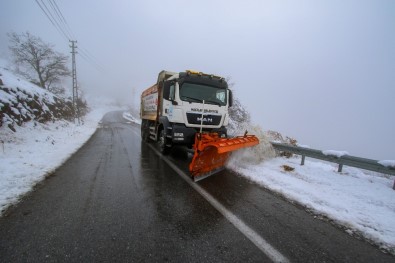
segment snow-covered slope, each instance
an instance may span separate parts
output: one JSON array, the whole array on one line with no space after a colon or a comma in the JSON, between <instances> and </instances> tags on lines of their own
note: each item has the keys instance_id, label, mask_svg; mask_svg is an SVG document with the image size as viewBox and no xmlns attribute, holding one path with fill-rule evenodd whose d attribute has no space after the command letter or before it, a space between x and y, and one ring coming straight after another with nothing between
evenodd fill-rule
<instances>
[{"instance_id":1,"label":"snow-covered slope","mask_svg":"<svg viewBox=\"0 0 395 263\"><path fill-rule=\"evenodd\" d=\"M97 100L91 102L92 111L83 118L83 125L78 125L66 120L59 120L57 114L63 114L62 101L54 95L16 76L0 65L0 78L3 83L0 92L0 106L3 113L6 106L12 113L5 112L2 117L6 125L0 126L0 216L9 205L14 204L25 194L33 189L34 185L57 168L85 143L96 130L98 122L106 112L113 110L119 110L119 107L112 106L108 100ZM48 122L45 120L53 120Z\"/></svg>"},{"instance_id":2,"label":"snow-covered slope","mask_svg":"<svg viewBox=\"0 0 395 263\"><path fill-rule=\"evenodd\" d=\"M51 93L21 78L16 76L4 66L4 61L0 61L0 110L0 126L6 126L15 131L16 126L22 125L22 123L34 120L34 121L43 123L51 120L64 119L72 119L73 113L71 101L58 97Z\"/></svg>"}]
</instances>

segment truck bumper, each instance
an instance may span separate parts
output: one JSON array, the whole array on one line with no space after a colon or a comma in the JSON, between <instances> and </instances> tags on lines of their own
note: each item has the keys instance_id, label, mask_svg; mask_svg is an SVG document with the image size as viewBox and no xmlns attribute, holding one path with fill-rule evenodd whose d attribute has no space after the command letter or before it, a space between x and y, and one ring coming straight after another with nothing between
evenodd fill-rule
<instances>
[{"instance_id":1,"label":"truck bumper","mask_svg":"<svg viewBox=\"0 0 395 263\"><path fill-rule=\"evenodd\" d=\"M189 146L192 146L194 142L196 133L199 132L199 129L187 127L185 125L181 124L173 124L172 127L172 140L173 144L181 144ZM220 137L227 137L227 131L225 127L220 127L222 128L210 129L203 129L204 132L214 132L218 133Z\"/></svg>"}]
</instances>

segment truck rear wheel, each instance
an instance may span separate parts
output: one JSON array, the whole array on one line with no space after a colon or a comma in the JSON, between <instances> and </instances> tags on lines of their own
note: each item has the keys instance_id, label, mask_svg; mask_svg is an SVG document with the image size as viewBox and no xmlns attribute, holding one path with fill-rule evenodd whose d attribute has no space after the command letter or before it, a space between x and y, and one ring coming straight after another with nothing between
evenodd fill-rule
<instances>
[{"instance_id":1,"label":"truck rear wheel","mask_svg":"<svg viewBox=\"0 0 395 263\"><path fill-rule=\"evenodd\" d=\"M144 142L149 142L150 138L148 137L150 136L149 131L149 123L145 120L143 120L141 126L141 137Z\"/></svg>"}]
</instances>

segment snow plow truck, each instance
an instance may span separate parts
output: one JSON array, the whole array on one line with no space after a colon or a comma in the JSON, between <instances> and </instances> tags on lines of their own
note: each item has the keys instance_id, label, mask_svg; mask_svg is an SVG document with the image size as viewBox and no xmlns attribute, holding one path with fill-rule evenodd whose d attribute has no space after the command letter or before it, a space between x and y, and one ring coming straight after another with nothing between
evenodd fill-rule
<instances>
[{"instance_id":1,"label":"snow plow truck","mask_svg":"<svg viewBox=\"0 0 395 263\"><path fill-rule=\"evenodd\" d=\"M156 83L141 93L140 116L142 121L141 128L142 140L146 142L152 141L157 143L159 149L162 154L168 154L172 147L176 145L186 146L193 154L192 160L188 167L192 178L195 182L205 178L223 169L226 161L229 157L231 152L243 148L256 145L260 142L257 137L246 133L242 136L228 138L226 128L229 121L228 108L232 106L232 93L223 77L203 73L189 70L177 73L163 70L159 74Z\"/></svg>"}]
</instances>

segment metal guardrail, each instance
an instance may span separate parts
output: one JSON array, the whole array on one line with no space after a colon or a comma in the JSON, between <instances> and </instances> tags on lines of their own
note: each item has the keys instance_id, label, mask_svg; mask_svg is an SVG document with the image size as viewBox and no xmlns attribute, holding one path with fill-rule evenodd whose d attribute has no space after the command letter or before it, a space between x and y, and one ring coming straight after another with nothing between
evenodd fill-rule
<instances>
[{"instance_id":1,"label":"metal guardrail","mask_svg":"<svg viewBox=\"0 0 395 263\"><path fill-rule=\"evenodd\" d=\"M338 172L342 172L343 165L354 167L376 172L392 175L395 175L395 168L383 166L376 160L369 159L352 156L348 155L344 155L339 157L332 155L325 155L322 151L313 149L286 144L274 142L271 143L275 149L281 151L288 152L302 156L301 165L304 165L306 155L308 157L322 160L339 164ZM395 190L395 179L394 181L393 189Z\"/></svg>"}]
</instances>

